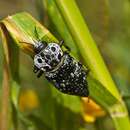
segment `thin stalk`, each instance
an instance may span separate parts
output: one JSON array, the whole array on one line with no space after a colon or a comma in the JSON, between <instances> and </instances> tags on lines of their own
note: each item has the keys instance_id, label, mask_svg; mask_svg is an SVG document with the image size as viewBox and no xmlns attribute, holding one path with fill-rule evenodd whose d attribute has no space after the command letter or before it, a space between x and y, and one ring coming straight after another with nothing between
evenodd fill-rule
<instances>
[{"instance_id":1,"label":"thin stalk","mask_svg":"<svg viewBox=\"0 0 130 130\"><path fill-rule=\"evenodd\" d=\"M4 64L3 69L4 67L3 78L3 88L2 95L3 93L2 102L2 120L1 130L8 130L8 128L10 128L14 126L15 128L16 127L15 124L18 125L12 121L11 120L11 118L18 118L17 117L15 112L15 115L12 115L12 112L14 108L10 107L15 104L12 104L12 93L14 86L14 82L19 82L19 70L18 72L19 65L18 61L19 57L19 52L18 47L14 46L14 42L11 38L9 33L4 25L4 24L1 23L0 26L2 37L3 44L4 56ZM10 123L8 122L13 122L14 123L13 125ZM17 90L19 87L20 86L17 86ZM14 119L16 120L18 119Z\"/></svg>"},{"instance_id":2,"label":"thin stalk","mask_svg":"<svg viewBox=\"0 0 130 130\"><path fill-rule=\"evenodd\" d=\"M10 111L9 107L10 109L9 105L10 107L9 102L10 92L9 77L9 69L6 61L5 59L3 74L3 79L2 92L2 96L1 111L1 119L0 130L8 130L9 126L9 109Z\"/></svg>"},{"instance_id":3,"label":"thin stalk","mask_svg":"<svg viewBox=\"0 0 130 130\"><path fill-rule=\"evenodd\" d=\"M10 106L10 78L9 63L9 52L7 49L5 52L4 54L4 58L3 71L3 76L2 91L2 100L1 107L2 105L1 110L1 119L0 130L8 130L9 126L9 119L10 111L9 113L10 109L9 110ZM2 29L0 29L2 38L3 38L5 42L7 42L5 38L5 36L7 33L8 32L4 33ZM3 48L5 49L6 47L6 49L8 48L6 44L2 45L4 46ZM4 28L2 25L1 28Z\"/></svg>"}]
</instances>

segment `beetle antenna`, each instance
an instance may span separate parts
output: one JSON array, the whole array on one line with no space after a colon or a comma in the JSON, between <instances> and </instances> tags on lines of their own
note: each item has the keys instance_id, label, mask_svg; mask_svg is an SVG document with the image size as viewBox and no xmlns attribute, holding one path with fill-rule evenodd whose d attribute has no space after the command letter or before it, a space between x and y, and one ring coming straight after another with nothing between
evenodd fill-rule
<instances>
[{"instance_id":1,"label":"beetle antenna","mask_svg":"<svg viewBox=\"0 0 130 130\"><path fill-rule=\"evenodd\" d=\"M31 44L29 42L21 41L18 42L20 43L24 43Z\"/></svg>"},{"instance_id":2,"label":"beetle antenna","mask_svg":"<svg viewBox=\"0 0 130 130\"><path fill-rule=\"evenodd\" d=\"M39 42L40 40L38 32L36 25L34 30L36 38Z\"/></svg>"},{"instance_id":3,"label":"beetle antenna","mask_svg":"<svg viewBox=\"0 0 130 130\"><path fill-rule=\"evenodd\" d=\"M29 44L34 46L34 43L32 42L20 41L18 42L20 43L24 43Z\"/></svg>"},{"instance_id":4,"label":"beetle antenna","mask_svg":"<svg viewBox=\"0 0 130 130\"><path fill-rule=\"evenodd\" d=\"M59 43L60 47L61 46L64 44L64 40L61 40Z\"/></svg>"}]
</instances>

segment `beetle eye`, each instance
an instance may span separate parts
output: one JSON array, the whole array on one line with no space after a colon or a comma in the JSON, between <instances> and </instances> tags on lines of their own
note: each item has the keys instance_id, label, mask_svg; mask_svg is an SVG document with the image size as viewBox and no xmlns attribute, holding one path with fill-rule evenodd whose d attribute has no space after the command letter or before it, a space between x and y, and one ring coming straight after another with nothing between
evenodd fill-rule
<instances>
[{"instance_id":1,"label":"beetle eye","mask_svg":"<svg viewBox=\"0 0 130 130\"><path fill-rule=\"evenodd\" d=\"M36 60L40 63L42 63L42 60L39 58Z\"/></svg>"},{"instance_id":2,"label":"beetle eye","mask_svg":"<svg viewBox=\"0 0 130 130\"><path fill-rule=\"evenodd\" d=\"M51 47L51 49L54 53L56 49L55 47Z\"/></svg>"}]
</instances>

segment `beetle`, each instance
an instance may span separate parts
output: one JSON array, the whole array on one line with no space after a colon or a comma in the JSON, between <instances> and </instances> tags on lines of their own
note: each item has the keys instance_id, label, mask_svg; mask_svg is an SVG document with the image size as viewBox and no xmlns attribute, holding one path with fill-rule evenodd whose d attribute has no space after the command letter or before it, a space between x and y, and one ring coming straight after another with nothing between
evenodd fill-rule
<instances>
[{"instance_id":1,"label":"beetle","mask_svg":"<svg viewBox=\"0 0 130 130\"><path fill-rule=\"evenodd\" d=\"M36 73L38 78L42 76L43 73L45 77L50 83L52 83L55 87L55 88L62 92L66 94L73 95L81 96L84 97L88 97L89 93L88 86L86 78L89 71L87 68L86 68L78 61L70 55L68 47L67 47L64 45L67 49L67 51L63 51L62 47L64 43L64 41L62 40L58 43L54 42L50 42L48 43L44 41L38 40L39 41L35 41L34 48L35 53L34 60L34 73ZM35 27L35 32L39 40L38 35L36 28Z\"/></svg>"}]
</instances>

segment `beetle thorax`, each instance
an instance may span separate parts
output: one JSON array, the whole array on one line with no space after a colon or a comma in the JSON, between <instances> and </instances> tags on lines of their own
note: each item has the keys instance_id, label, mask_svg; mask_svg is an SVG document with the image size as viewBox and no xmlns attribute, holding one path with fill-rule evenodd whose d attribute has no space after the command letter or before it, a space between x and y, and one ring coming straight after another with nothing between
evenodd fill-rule
<instances>
[{"instance_id":1,"label":"beetle thorax","mask_svg":"<svg viewBox=\"0 0 130 130\"><path fill-rule=\"evenodd\" d=\"M36 55L34 59L35 59L36 66L40 69L43 68L44 71L49 71L54 69L60 62L63 55L63 52L61 48L58 44L54 43L49 43L45 49L41 50L39 54Z\"/></svg>"}]
</instances>

